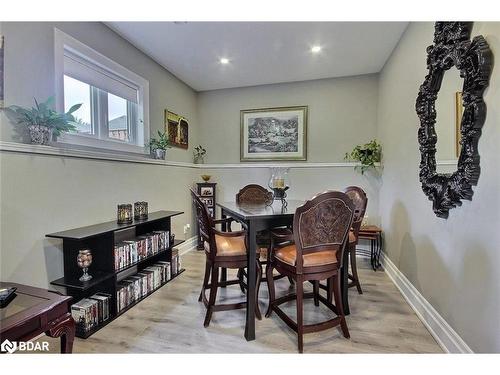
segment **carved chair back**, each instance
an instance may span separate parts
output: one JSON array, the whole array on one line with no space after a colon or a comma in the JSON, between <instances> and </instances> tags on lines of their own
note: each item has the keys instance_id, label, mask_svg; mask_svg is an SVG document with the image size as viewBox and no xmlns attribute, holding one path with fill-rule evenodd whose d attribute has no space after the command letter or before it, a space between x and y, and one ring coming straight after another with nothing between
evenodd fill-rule
<instances>
[{"instance_id":1,"label":"carved chair back","mask_svg":"<svg viewBox=\"0 0 500 375\"><path fill-rule=\"evenodd\" d=\"M200 198L195 191L191 190L192 197L195 208L198 226L201 238L203 243L207 242L209 245L211 250L209 256L213 258L216 256L216 249L214 229L214 225L213 220L207 209L206 205L202 202Z\"/></svg>"},{"instance_id":2,"label":"carved chair back","mask_svg":"<svg viewBox=\"0 0 500 375\"><path fill-rule=\"evenodd\" d=\"M268 205L272 203L273 199L273 194L264 187L256 184L250 184L245 186L237 193L236 198L236 202L239 204L257 204Z\"/></svg>"},{"instance_id":3,"label":"carved chair back","mask_svg":"<svg viewBox=\"0 0 500 375\"><path fill-rule=\"evenodd\" d=\"M354 234L357 240L366 210L368 199L364 190L359 187L355 186L350 186L344 189L344 191L349 198L353 201L355 209L354 213L354 217L352 227Z\"/></svg>"},{"instance_id":4,"label":"carved chair back","mask_svg":"<svg viewBox=\"0 0 500 375\"><path fill-rule=\"evenodd\" d=\"M355 208L353 202L345 193L336 191L327 191L317 195L296 210L294 217L293 230L297 253L296 266L298 273L302 273L303 265L303 255L321 251L335 251L337 259L336 267L340 269L347 239L353 220Z\"/></svg>"}]
</instances>

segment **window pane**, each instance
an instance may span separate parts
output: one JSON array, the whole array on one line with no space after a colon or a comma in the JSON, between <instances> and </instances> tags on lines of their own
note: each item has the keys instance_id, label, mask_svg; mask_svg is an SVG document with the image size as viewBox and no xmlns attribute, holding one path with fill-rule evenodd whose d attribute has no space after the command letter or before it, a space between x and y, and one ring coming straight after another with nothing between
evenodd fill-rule
<instances>
[{"instance_id":1,"label":"window pane","mask_svg":"<svg viewBox=\"0 0 500 375\"><path fill-rule=\"evenodd\" d=\"M91 87L87 84L65 75L64 78L64 97L65 111L68 111L73 105L81 103L82 105L78 110L73 113L77 123L77 133L94 134L91 119Z\"/></svg>"},{"instance_id":2,"label":"window pane","mask_svg":"<svg viewBox=\"0 0 500 375\"><path fill-rule=\"evenodd\" d=\"M127 142L131 141L128 127L127 100L109 93L108 94L108 114L109 134L109 138L111 138Z\"/></svg>"}]
</instances>

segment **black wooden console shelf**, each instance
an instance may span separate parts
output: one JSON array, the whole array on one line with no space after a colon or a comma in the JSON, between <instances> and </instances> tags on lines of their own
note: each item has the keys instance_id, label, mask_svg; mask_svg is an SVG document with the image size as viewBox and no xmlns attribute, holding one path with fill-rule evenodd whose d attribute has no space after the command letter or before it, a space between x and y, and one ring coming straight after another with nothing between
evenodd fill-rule
<instances>
[{"instance_id":1,"label":"black wooden console shelf","mask_svg":"<svg viewBox=\"0 0 500 375\"><path fill-rule=\"evenodd\" d=\"M78 337L87 338L114 319L172 280L185 270L182 269L168 281L164 283L134 303L117 313L117 306L116 295L118 282L127 277L136 273L158 261L172 262L172 248L179 245L184 241L176 240L167 248L118 270L115 270L114 251L115 244L124 240L129 240L153 231L164 230L171 232L171 218L184 213L177 211L158 211L149 214L147 220L135 221L131 224L118 224L114 221L48 234L45 237L63 239L64 277L58 279L51 282L52 285L66 288L66 293L74 298L75 302L99 292L111 294L110 318L99 325L86 332L77 332ZM80 249L91 249L93 260L88 272L94 277L85 283L78 280L83 271L77 266L77 256Z\"/></svg>"}]
</instances>

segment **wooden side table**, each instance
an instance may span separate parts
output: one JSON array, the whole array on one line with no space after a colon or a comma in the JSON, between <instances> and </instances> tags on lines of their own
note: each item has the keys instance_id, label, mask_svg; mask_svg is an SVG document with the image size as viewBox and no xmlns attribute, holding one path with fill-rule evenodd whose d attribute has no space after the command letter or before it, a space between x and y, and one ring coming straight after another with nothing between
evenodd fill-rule
<instances>
[{"instance_id":1,"label":"wooden side table","mask_svg":"<svg viewBox=\"0 0 500 375\"><path fill-rule=\"evenodd\" d=\"M383 245L382 229L374 225L370 225L366 226L361 226L359 233L359 239L362 239L370 241L370 255L371 265L374 271L375 271L381 266L380 261L380 255Z\"/></svg>"},{"instance_id":2,"label":"wooden side table","mask_svg":"<svg viewBox=\"0 0 500 375\"><path fill-rule=\"evenodd\" d=\"M61 337L61 353L71 353L75 334L75 323L70 312L70 306L72 297L62 295L56 292L52 292L44 289L13 283L0 282L0 288L16 287L16 297L5 307L0 309L0 343L6 340L18 342L23 342L28 341L43 333L51 337Z\"/></svg>"}]
</instances>

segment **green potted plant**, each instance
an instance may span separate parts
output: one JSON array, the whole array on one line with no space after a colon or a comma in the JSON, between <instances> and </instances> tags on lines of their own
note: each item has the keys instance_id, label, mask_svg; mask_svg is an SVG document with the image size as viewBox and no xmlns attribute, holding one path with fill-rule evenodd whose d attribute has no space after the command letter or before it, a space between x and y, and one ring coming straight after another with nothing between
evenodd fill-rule
<instances>
[{"instance_id":1,"label":"green potted plant","mask_svg":"<svg viewBox=\"0 0 500 375\"><path fill-rule=\"evenodd\" d=\"M76 130L76 121L73 113L79 109L82 104L76 104L71 107L67 113L60 113L54 110L54 97L50 97L44 102L40 103L34 98L35 106L30 109L15 105L10 106L6 109L17 122L18 125L26 127L32 144L46 145L51 140L56 140L62 133Z\"/></svg>"},{"instance_id":2,"label":"green potted plant","mask_svg":"<svg viewBox=\"0 0 500 375\"><path fill-rule=\"evenodd\" d=\"M356 161L361 163L361 165L355 167L355 169L360 168L362 175L367 170L371 168L377 168L377 163L381 163L382 151L381 146L375 139L363 145L357 145L350 153L346 153L344 159L348 161Z\"/></svg>"},{"instance_id":3,"label":"green potted plant","mask_svg":"<svg viewBox=\"0 0 500 375\"><path fill-rule=\"evenodd\" d=\"M194 163L197 164L203 164L204 162L204 156L206 153L206 149L204 148L200 145L199 145L195 147L193 152L194 154Z\"/></svg>"},{"instance_id":4,"label":"green potted plant","mask_svg":"<svg viewBox=\"0 0 500 375\"><path fill-rule=\"evenodd\" d=\"M158 139L153 138L149 141L150 153L152 158L155 159L165 160L166 155L166 151L170 146L168 136L165 132L158 131Z\"/></svg>"}]
</instances>

